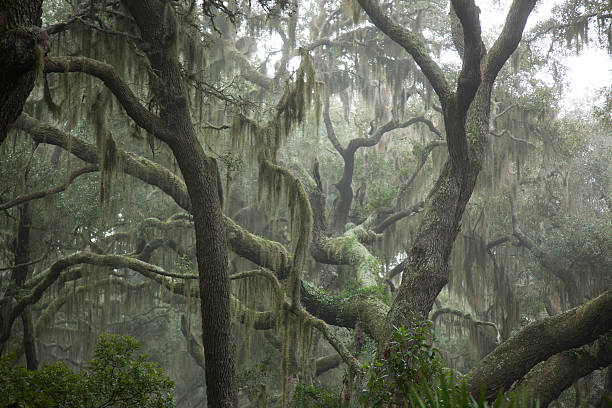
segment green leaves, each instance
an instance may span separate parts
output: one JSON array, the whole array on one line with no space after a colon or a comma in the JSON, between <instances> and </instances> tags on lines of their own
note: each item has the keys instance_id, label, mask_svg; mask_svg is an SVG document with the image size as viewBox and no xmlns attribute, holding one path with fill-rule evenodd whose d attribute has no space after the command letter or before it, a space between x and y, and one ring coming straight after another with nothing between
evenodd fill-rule
<instances>
[{"instance_id":1,"label":"green leaves","mask_svg":"<svg viewBox=\"0 0 612 408\"><path fill-rule=\"evenodd\" d=\"M437 349L432 346L432 324L428 321L421 321L412 315L409 327L401 326L393 334L393 339L385 351L381 360L374 360L369 367L369 377L366 388L360 398L360 402L366 406L379 407L392 406L393 403L399 403L401 407L410 401L413 406L424 406L423 396L416 394L411 396L412 387L417 384L424 384L430 382L443 373L443 365Z\"/></svg>"},{"instance_id":2,"label":"green leaves","mask_svg":"<svg viewBox=\"0 0 612 408\"><path fill-rule=\"evenodd\" d=\"M389 346L383 353L382 359L377 359L365 367L370 372L366 386L358 401L365 407L382 407L441 408L490 408L537 407L538 403L527 399L522 395L518 395L512 392L505 394L501 390L494 401L490 403L485 398L484 387L477 401L468 393L465 381L456 382L454 374L444 367L439 351L430 344L433 340L431 321L419 321L413 314L408 327L402 326L394 332Z\"/></svg>"},{"instance_id":3,"label":"green leaves","mask_svg":"<svg viewBox=\"0 0 612 408\"><path fill-rule=\"evenodd\" d=\"M36 371L29 371L21 366L13 366L14 356L0 358L0 407L9 406L25 406L35 408L60 407L72 408L83 407L126 407L164 408L173 406L173 383L156 364L146 361L147 356L135 354L141 345L135 338L129 336L103 335L98 338L93 359L87 369L79 373L74 373L61 361L55 364L49 364Z\"/></svg>"}]
</instances>

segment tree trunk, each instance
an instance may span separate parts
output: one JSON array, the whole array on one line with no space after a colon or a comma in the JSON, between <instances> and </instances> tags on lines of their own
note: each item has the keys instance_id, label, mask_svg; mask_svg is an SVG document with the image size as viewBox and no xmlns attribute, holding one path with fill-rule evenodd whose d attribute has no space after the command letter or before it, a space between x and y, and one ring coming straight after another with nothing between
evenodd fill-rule
<instances>
[{"instance_id":1,"label":"tree trunk","mask_svg":"<svg viewBox=\"0 0 612 408\"><path fill-rule=\"evenodd\" d=\"M19 209L20 216L18 226L14 261L18 266L13 269L12 278L12 282L17 288L22 289L26 280L28 274L29 268L27 264L30 260L30 233L32 220L31 207L27 202ZM38 362L35 344L34 332L31 311L29 306L21 313L21 317L23 326L23 345L26 358L26 366L28 370L34 370L38 368Z\"/></svg>"},{"instance_id":2,"label":"tree trunk","mask_svg":"<svg viewBox=\"0 0 612 408\"><path fill-rule=\"evenodd\" d=\"M171 136L165 141L170 147L181 171L190 197L196 237L196 255L198 264L207 393L208 407L224 408L237 406L237 384L235 375L234 344L231 331L227 247L225 226L221 209L220 182L216 162L207 156L197 139L190 115L188 96L174 44L179 30L167 15L174 12L168 3L155 0L148 1L126 0L127 5L139 28L143 39L149 45L145 51L158 78L151 81L152 89L160 103L160 116Z\"/></svg>"},{"instance_id":3,"label":"tree trunk","mask_svg":"<svg viewBox=\"0 0 612 408\"><path fill-rule=\"evenodd\" d=\"M41 26L42 0L25 0L21 1L9 0L0 0L0 96L0 145L3 143L12 124L22 111L23 106L33 87L36 78L37 68L42 62L43 53L40 44L44 36L35 28Z\"/></svg>"}]
</instances>

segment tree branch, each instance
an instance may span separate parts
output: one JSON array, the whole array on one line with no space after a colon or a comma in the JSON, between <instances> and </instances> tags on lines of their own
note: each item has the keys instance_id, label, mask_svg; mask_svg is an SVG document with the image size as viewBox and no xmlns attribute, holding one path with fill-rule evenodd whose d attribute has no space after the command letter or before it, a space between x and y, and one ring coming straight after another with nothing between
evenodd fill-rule
<instances>
[{"instance_id":1,"label":"tree branch","mask_svg":"<svg viewBox=\"0 0 612 408\"><path fill-rule=\"evenodd\" d=\"M518 220L517 207L515 201L515 191L509 195L511 210L511 214L513 229L513 236L517 239L519 244L529 250L544 268L562 281L566 288L571 305L575 307L581 303L579 288L573 273L569 270L556 258L550 255L539 247L537 244L521 231Z\"/></svg>"},{"instance_id":2,"label":"tree branch","mask_svg":"<svg viewBox=\"0 0 612 408\"><path fill-rule=\"evenodd\" d=\"M583 377L596 370L610 366L612 362L612 331L599 337L594 343L575 349L570 350L554 355L541 364L534 367L523 379L517 388L521 396L530 400L537 399L543 408L559 397L561 392Z\"/></svg>"},{"instance_id":3,"label":"tree branch","mask_svg":"<svg viewBox=\"0 0 612 408\"><path fill-rule=\"evenodd\" d=\"M481 81L480 62L486 51L481 36L481 30L479 16L480 11L473 0L452 0L452 6L462 25L463 39L463 53L462 57L463 63L462 68L459 74L457 86L457 105L460 110L459 115L463 122L465 122L465 116L470 105L473 100Z\"/></svg>"},{"instance_id":4,"label":"tree branch","mask_svg":"<svg viewBox=\"0 0 612 408\"><path fill-rule=\"evenodd\" d=\"M435 147L446 145L445 141L439 140L434 140L429 143L425 147L414 171L410 177L401 187L401 192L404 192L408 190L425 164L429 155Z\"/></svg>"},{"instance_id":5,"label":"tree branch","mask_svg":"<svg viewBox=\"0 0 612 408\"><path fill-rule=\"evenodd\" d=\"M118 75L112 66L108 64L94 59L82 57L45 57L44 73L53 72L61 73L74 72L82 72L94 76L103 81L106 87L112 92L123 107L136 124L166 143L174 139L174 134L168 130L164 122L145 107L140 102L129 87Z\"/></svg>"},{"instance_id":6,"label":"tree branch","mask_svg":"<svg viewBox=\"0 0 612 408\"><path fill-rule=\"evenodd\" d=\"M521 378L537 364L560 352L585 345L595 340L612 329L612 290L608 290L598 297L587 303L564 313L529 324L515 335L503 343L478 363L471 371L471 378L468 383L468 389L473 395L477 395L483 387L486 399L494 399L500 389L508 390L513 382Z\"/></svg>"},{"instance_id":7,"label":"tree branch","mask_svg":"<svg viewBox=\"0 0 612 408\"><path fill-rule=\"evenodd\" d=\"M492 327L495 331L496 335L496 340L499 345L500 341L500 333L497 326L494 322L486 321L482 321L474 319L469 313L465 313L459 310L446 307L438 309L433 313L430 319L434 324L439 317L444 314L451 314L460 317L469 321L475 326L488 326Z\"/></svg>"},{"instance_id":8,"label":"tree branch","mask_svg":"<svg viewBox=\"0 0 612 408\"><path fill-rule=\"evenodd\" d=\"M483 71L483 81L492 84L503 66L510 56L515 50L520 42L527 19L534 7L537 0L514 0L507 15L504 27L500 35L491 48L486 59Z\"/></svg>"},{"instance_id":9,"label":"tree branch","mask_svg":"<svg viewBox=\"0 0 612 408\"><path fill-rule=\"evenodd\" d=\"M439 98L444 109L452 93L441 69L431 58L427 52L423 39L402 27L385 15L377 0L358 0L360 4L366 12L372 21L379 29L407 51L412 56L423 72L431 84Z\"/></svg>"},{"instance_id":10,"label":"tree branch","mask_svg":"<svg viewBox=\"0 0 612 408\"><path fill-rule=\"evenodd\" d=\"M45 190L22 195L4 204L0 205L0 210L4 210L24 203L33 200L64 191L72 182L75 179L81 175L98 171L98 166L85 166L70 173L63 184L50 189Z\"/></svg>"},{"instance_id":11,"label":"tree branch","mask_svg":"<svg viewBox=\"0 0 612 408\"><path fill-rule=\"evenodd\" d=\"M424 206L424 201L420 201L411 207L402 211L397 212L388 217L379 224L373 229L374 232L379 234L383 232L387 228L393 225L402 219L412 215L419 212L423 210Z\"/></svg>"}]
</instances>

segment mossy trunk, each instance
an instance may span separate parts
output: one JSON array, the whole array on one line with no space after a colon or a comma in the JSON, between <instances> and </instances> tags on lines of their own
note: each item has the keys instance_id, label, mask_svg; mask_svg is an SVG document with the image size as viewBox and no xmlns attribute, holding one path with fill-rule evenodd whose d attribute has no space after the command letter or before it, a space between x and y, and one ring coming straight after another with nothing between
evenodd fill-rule
<instances>
[{"instance_id":1,"label":"mossy trunk","mask_svg":"<svg viewBox=\"0 0 612 408\"><path fill-rule=\"evenodd\" d=\"M448 281L449 275L449 259L453 244L460 229L460 222L467 204L473 191L482 165L484 148L487 138L491 87L483 83L479 88L474 100L470 105L465 125L456 115L456 109L450 108L445 112L445 125L447 133L451 131L460 135L455 138L466 138L468 142L468 160L458 161L450 157L445 164L435 185L426 200L421 222L405 267L403 279L389 314L389 331L404 324L407 316L414 312L422 319L426 319L438 294Z\"/></svg>"}]
</instances>

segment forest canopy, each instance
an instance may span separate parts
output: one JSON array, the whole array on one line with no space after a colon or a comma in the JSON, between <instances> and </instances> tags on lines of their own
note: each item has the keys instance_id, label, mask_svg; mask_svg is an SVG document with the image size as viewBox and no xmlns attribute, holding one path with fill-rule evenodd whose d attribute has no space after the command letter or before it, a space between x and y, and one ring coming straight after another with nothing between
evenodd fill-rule
<instances>
[{"instance_id":1,"label":"forest canopy","mask_svg":"<svg viewBox=\"0 0 612 408\"><path fill-rule=\"evenodd\" d=\"M451 397L435 394L456 383L456 398L512 402L515 395L530 403L602 407L612 398L612 84L607 77L582 106L568 106L569 62L586 49L612 52L612 9L609 1L555 1L516 0L492 3L467 0L402 2L391 0L234 1L204 0L0 0L0 352L3 374L16 362L28 368L18 375L44 382L52 366L70 378L105 352L101 372L136 349L136 340L103 334L134 336L169 377L138 356L143 382L120 377L136 393L154 383L163 406L172 405L171 382L176 407L411 406L424 394L432 404Z\"/></svg>"}]
</instances>

